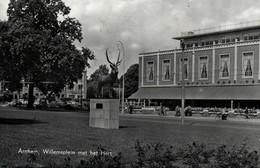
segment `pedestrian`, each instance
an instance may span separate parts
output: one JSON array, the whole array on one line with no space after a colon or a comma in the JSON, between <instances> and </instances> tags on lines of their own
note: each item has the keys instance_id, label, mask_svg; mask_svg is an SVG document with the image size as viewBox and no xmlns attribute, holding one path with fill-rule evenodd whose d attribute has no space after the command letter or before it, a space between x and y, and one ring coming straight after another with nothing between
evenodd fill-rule
<instances>
[{"instance_id":1,"label":"pedestrian","mask_svg":"<svg viewBox=\"0 0 260 168\"><path fill-rule=\"evenodd\" d=\"M249 112L247 106L245 109L245 116L247 120L248 118L248 114Z\"/></svg>"},{"instance_id":2,"label":"pedestrian","mask_svg":"<svg viewBox=\"0 0 260 168\"><path fill-rule=\"evenodd\" d=\"M166 112L166 108L167 107L163 106L163 115L166 116L167 115Z\"/></svg>"},{"instance_id":3,"label":"pedestrian","mask_svg":"<svg viewBox=\"0 0 260 168\"><path fill-rule=\"evenodd\" d=\"M227 110L225 106L222 112L222 120L227 120Z\"/></svg>"},{"instance_id":4,"label":"pedestrian","mask_svg":"<svg viewBox=\"0 0 260 168\"><path fill-rule=\"evenodd\" d=\"M132 114L133 110L133 106L131 104L129 107L129 113Z\"/></svg>"},{"instance_id":5,"label":"pedestrian","mask_svg":"<svg viewBox=\"0 0 260 168\"><path fill-rule=\"evenodd\" d=\"M185 112L185 116L192 116L192 110L190 104L187 108L186 106Z\"/></svg>"},{"instance_id":6,"label":"pedestrian","mask_svg":"<svg viewBox=\"0 0 260 168\"><path fill-rule=\"evenodd\" d=\"M176 106L175 111L175 116L180 116L180 107L178 106Z\"/></svg>"},{"instance_id":7,"label":"pedestrian","mask_svg":"<svg viewBox=\"0 0 260 168\"><path fill-rule=\"evenodd\" d=\"M163 113L163 106L161 102L160 104L159 113L160 117L161 115L165 115Z\"/></svg>"}]
</instances>

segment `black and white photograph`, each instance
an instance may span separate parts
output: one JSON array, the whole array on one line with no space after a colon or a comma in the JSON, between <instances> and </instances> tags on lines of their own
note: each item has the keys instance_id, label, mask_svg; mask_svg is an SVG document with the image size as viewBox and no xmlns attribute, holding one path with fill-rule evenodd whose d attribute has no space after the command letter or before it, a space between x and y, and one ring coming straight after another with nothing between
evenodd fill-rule
<instances>
[{"instance_id":1,"label":"black and white photograph","mask_svg":"<svg viewBox=\"0 0 260 168\"><path fill-rule=\"evenodd\" d=\"M0 168L256 168L260 167L260 0L0 0Z\"/></svg>"}]
</instances>

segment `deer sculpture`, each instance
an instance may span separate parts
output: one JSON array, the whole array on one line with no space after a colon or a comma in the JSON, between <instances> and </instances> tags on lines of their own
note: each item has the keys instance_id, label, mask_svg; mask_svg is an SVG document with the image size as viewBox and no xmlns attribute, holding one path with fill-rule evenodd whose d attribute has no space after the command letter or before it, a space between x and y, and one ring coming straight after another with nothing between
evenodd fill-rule
<instances>
[{"instance_id":1,"label":"deer sculpture","mask_svg":"<svg viewBox=\"0 0 260 168\"><path fill-rule=\"evenodd\" d=\"M99 79L99 81L97 85L97 97L101 97L103 96L102 94L102 90L103 86L108 86L109 88L109 96L110 98L113 97L112 94L112 87L117 78L118 72L118 67L120 64L122 60L122 58L119 62L120 56L120 49L119 51L117 61L116 63L113 63L109 60L107 48L106 51L106 58L110 65L111 69L111 73L107 75L102 75Z\"/></svg>"}]
</instances>

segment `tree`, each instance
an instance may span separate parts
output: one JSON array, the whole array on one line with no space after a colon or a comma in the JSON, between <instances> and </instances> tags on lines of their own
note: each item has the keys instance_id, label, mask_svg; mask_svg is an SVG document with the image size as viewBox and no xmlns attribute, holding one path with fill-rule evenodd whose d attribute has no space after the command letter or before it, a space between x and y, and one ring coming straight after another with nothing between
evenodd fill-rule
<instances>
[{"instance_id":1,"label":"tree","mask_svg":"<svg viewBox=\"0 0 260 168\"><path fill-rule=\"evenodd\" d=\"M106 75L110 72L109 71L108 67L104 64L105 65L100 65L98 69L94 70L96 71L94 72L90 75L90 78L87 83L88 83L87 93L87 97L90 98L95 98L96 96L95 91L96 93L96 87L99 80L100 76L105 75Z\"/></svg>"},{"instance_id":2,"label":"tree","mask_svg":"<svg viewBox=\"0 0 260 168\"><path fill-rule=\"evenodd\" d=\"M68 17L70 10L61 0L10 0L9 6L7 11L8 17L8 21L0 21L0 59L2 60L0 64L1 73L0 75L1 79L9 81L8 87L12 90L16 90L21 89L21 79L29 83L29 98L28 107L33 107L33 87L36 86L44 92L50 91L58 93L64 88L66 84L73 85L82 75L83 70L89 66L88 60L94 58L93 53L87 48L77 49L75 45L75 40L80 42L83 38L81 25L77 19Z\"/></svg>"},{"instance_id":3,"label":"tree","mask_svg":"<svg viewBox=\"0 0 260 168\"><path fill-rule=\"evenodd\" d=\"M103 64L105 65L100 65L98 69L96 70L95 71L95 72L90 75L90 79L88 83L93 84L91 85L96 85L98 83L100 76L105 75L107 75L109 72L109 67L108 69L107 65Z\"/></svg>"},{"instance_id":4,"label":"tree","mask_svg":"<svg viewBox=\"0 0 260 168\"><path fill-rule=\"evenodd\" d=\"M130 96L138 90L138 86L139 70L139 64L133 64L133 66L132 64L124 75L125 83L124 83L125 85L124 94L126 98ZM123 76L121 76L120 79L121 86L122 86Z\"/></svg>"}]
</instances>

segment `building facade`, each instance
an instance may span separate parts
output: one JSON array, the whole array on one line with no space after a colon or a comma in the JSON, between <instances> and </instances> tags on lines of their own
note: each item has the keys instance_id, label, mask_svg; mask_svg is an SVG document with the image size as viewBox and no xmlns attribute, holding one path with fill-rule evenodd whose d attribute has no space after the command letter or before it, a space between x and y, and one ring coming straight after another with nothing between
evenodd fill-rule
<instances>
[{"instance_id":1,"label":"building facade","mask_svg":"<svg viewBox=\"0 0 260 168\"><path fill-rule=\"evenodd\" d=\"M181 98L182 73L184 73L185 97L187 103L196 106L201 106L205 105L212 106L228 106L235 107L251 106L256 107L260 105L260 24L258 25L249 25L224 30L212 29L208 29L211 31L187 32L178 37L173 37L173 39L179 40L185 44L184 50L180 49L140 53L139 56L139 90L129 98L136 99L145 99L176 100L177 103Z\"/></svg>"},{"instance_id":2,"label":"building facade","mask_svg":"<svg viewBox=\"0 0 260 168\"><path fill-rule=\"evenodd\" d=\"M82 74L82 78L80 80L79 78L77 82L74 82L74 84L73 88L69 88L67 85L57 97L58 98L71 98L72 100L81 98L86 99L87 97L87 72L85 69ZM26 99L28 98L29 90L29 85L26 83L24 83L21 91L19 91L13 92L13 99ZM36 87L34 87L34 97L37 99L43 98L46 96ZM0 82L0 86L1 88L1 84Z\"/></svg>"}]
</instances>

